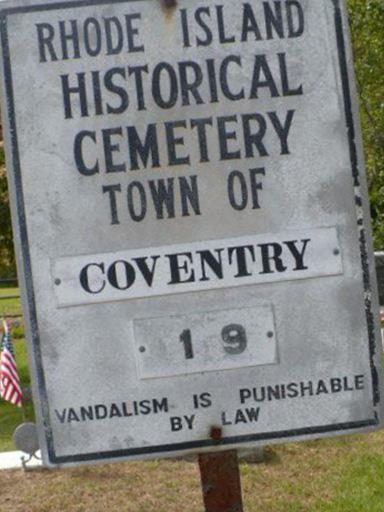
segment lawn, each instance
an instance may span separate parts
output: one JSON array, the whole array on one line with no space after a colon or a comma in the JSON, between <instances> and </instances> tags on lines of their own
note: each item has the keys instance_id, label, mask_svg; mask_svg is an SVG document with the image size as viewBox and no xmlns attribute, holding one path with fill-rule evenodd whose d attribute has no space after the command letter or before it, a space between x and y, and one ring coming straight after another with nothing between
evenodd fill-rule
<instances>
[{"instance_id":1,"label":"lawn","mask_svg":"<svg viewBox=\"0 0 384 512\"><path fill-rule=\"evenodd\" d=\"M6 316L21 316L22 313L19 295L19 288L15 287L4 286L0 286L0 318ZM5 298L7 297L13 297L11 298Z\"/></svg>"},{"instance_id":2,"label":"lawn","mask_svg":"<svg viewBox=\"0 0 384 512\"><path fill-rule=\"evenodd\" d=\"M267 462L261 464L241 463L241 472L245 512L384 512L384 432L371 434L350 436L334 439L282 445L267 449ZM62 470L35 470L25 473L20 470L0 472L0 484L2 500L1 512L99 512L112 512L199 512L203 511L198 468L196 463L177 460L148 461L81 467Z\"/></svg>"}]
</instances>

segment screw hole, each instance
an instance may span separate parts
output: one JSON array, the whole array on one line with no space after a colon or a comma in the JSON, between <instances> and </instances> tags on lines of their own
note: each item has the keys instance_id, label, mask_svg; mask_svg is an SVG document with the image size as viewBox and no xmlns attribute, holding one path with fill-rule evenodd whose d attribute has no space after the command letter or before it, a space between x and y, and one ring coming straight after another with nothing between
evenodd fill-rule
<instances>
[{"instance_id":1,"label":"screw hole","mask_svg":"<svg viewBox=\"0 0 384 512\"><path fill-rule=\"evenodd\" d=\"M57 286L61 284L61 279L57 278L56 278L54 282Z\"/></svg>"},{"instance_id":2,"label":"screw hole","mask_svg":"<svg viewBox=\"0 0 384 512\"><path fill-rule=\"evenodd\" d=\"M172 8L176 7L177 3L177 0L162 0L163 5L167 8Z\"/></svg>"},{"instance_id":3,"label":"screw hole","mask_svg":"<svg viewBox=\"0 0 384 512\"><path fill-rule=\"evenodd\" d=\"M140 352L143 353L147 350L146 349L144 346L141 346L139 349Z\"/></svg>"},{"instance_id":4,"label":"screw hole","mask_svg":"<svg viewBox=\"0 0 384 512\"><path fill-rule=\"evenodd\" d=\"M336 257L337 256L340 254L340 250L336 248L337 249L334 249L333 253Z\"/></svg>"}]
</instances>

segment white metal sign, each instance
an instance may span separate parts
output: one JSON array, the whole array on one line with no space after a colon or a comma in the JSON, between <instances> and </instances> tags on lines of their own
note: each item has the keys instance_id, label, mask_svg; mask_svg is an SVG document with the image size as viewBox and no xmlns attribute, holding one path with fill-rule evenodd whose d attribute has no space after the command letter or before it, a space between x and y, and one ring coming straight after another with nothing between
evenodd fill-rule
<instances>
[{"instance_id":1,"label":"white metal sign","mask_svg":"<svg viewBox=\"0 0 384 512\"><path fill-rule=\"evenodd\" d=\"M54 465L138 457L161 456L374 429L381 424L377 304L365 181L344 4L341 0L232 1L178 0L175 8L165 8L160 0L27 1L3 2L0 9L4 119L16 240L29 336L35 398L44 463ZM211 427L222 428L222 439L210 439Z\"/></svg>"}]
</instances>

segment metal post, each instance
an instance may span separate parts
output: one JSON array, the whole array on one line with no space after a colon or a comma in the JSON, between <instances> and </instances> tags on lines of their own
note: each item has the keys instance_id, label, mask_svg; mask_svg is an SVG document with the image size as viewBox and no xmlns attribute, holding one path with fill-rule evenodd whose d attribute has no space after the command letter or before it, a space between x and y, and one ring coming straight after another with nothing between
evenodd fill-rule
<instances>
[{"instance_id":1,"label":"metal post","mask_svg":"<svg viewBox=\"0 0 384 512\"><path fill-rule=\"evenodd\" d=\"M201 479L204 502L206 512L243 512L240 476L236 449L222 452L203 454L199 454L199 464Z\"/></svg>"}]
</instances>

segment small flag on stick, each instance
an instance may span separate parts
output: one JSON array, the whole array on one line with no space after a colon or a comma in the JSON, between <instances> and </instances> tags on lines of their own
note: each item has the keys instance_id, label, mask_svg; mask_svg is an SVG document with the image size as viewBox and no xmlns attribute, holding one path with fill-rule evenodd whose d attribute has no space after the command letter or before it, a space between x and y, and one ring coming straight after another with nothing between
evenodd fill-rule
<instances>
[{"instance_id":1,"label":"small flag on stick","mask_svg":"<svg viewBox=\"0 0 384 512\"><path fill-rule=\"evenodd\" d=\"M0 349L0 396L5 400L17 406L22 407L22 393L16 364L14 355L14 351L9 327L5 319L3 322L3 334Z\"/></svg>"}]
</instances>

